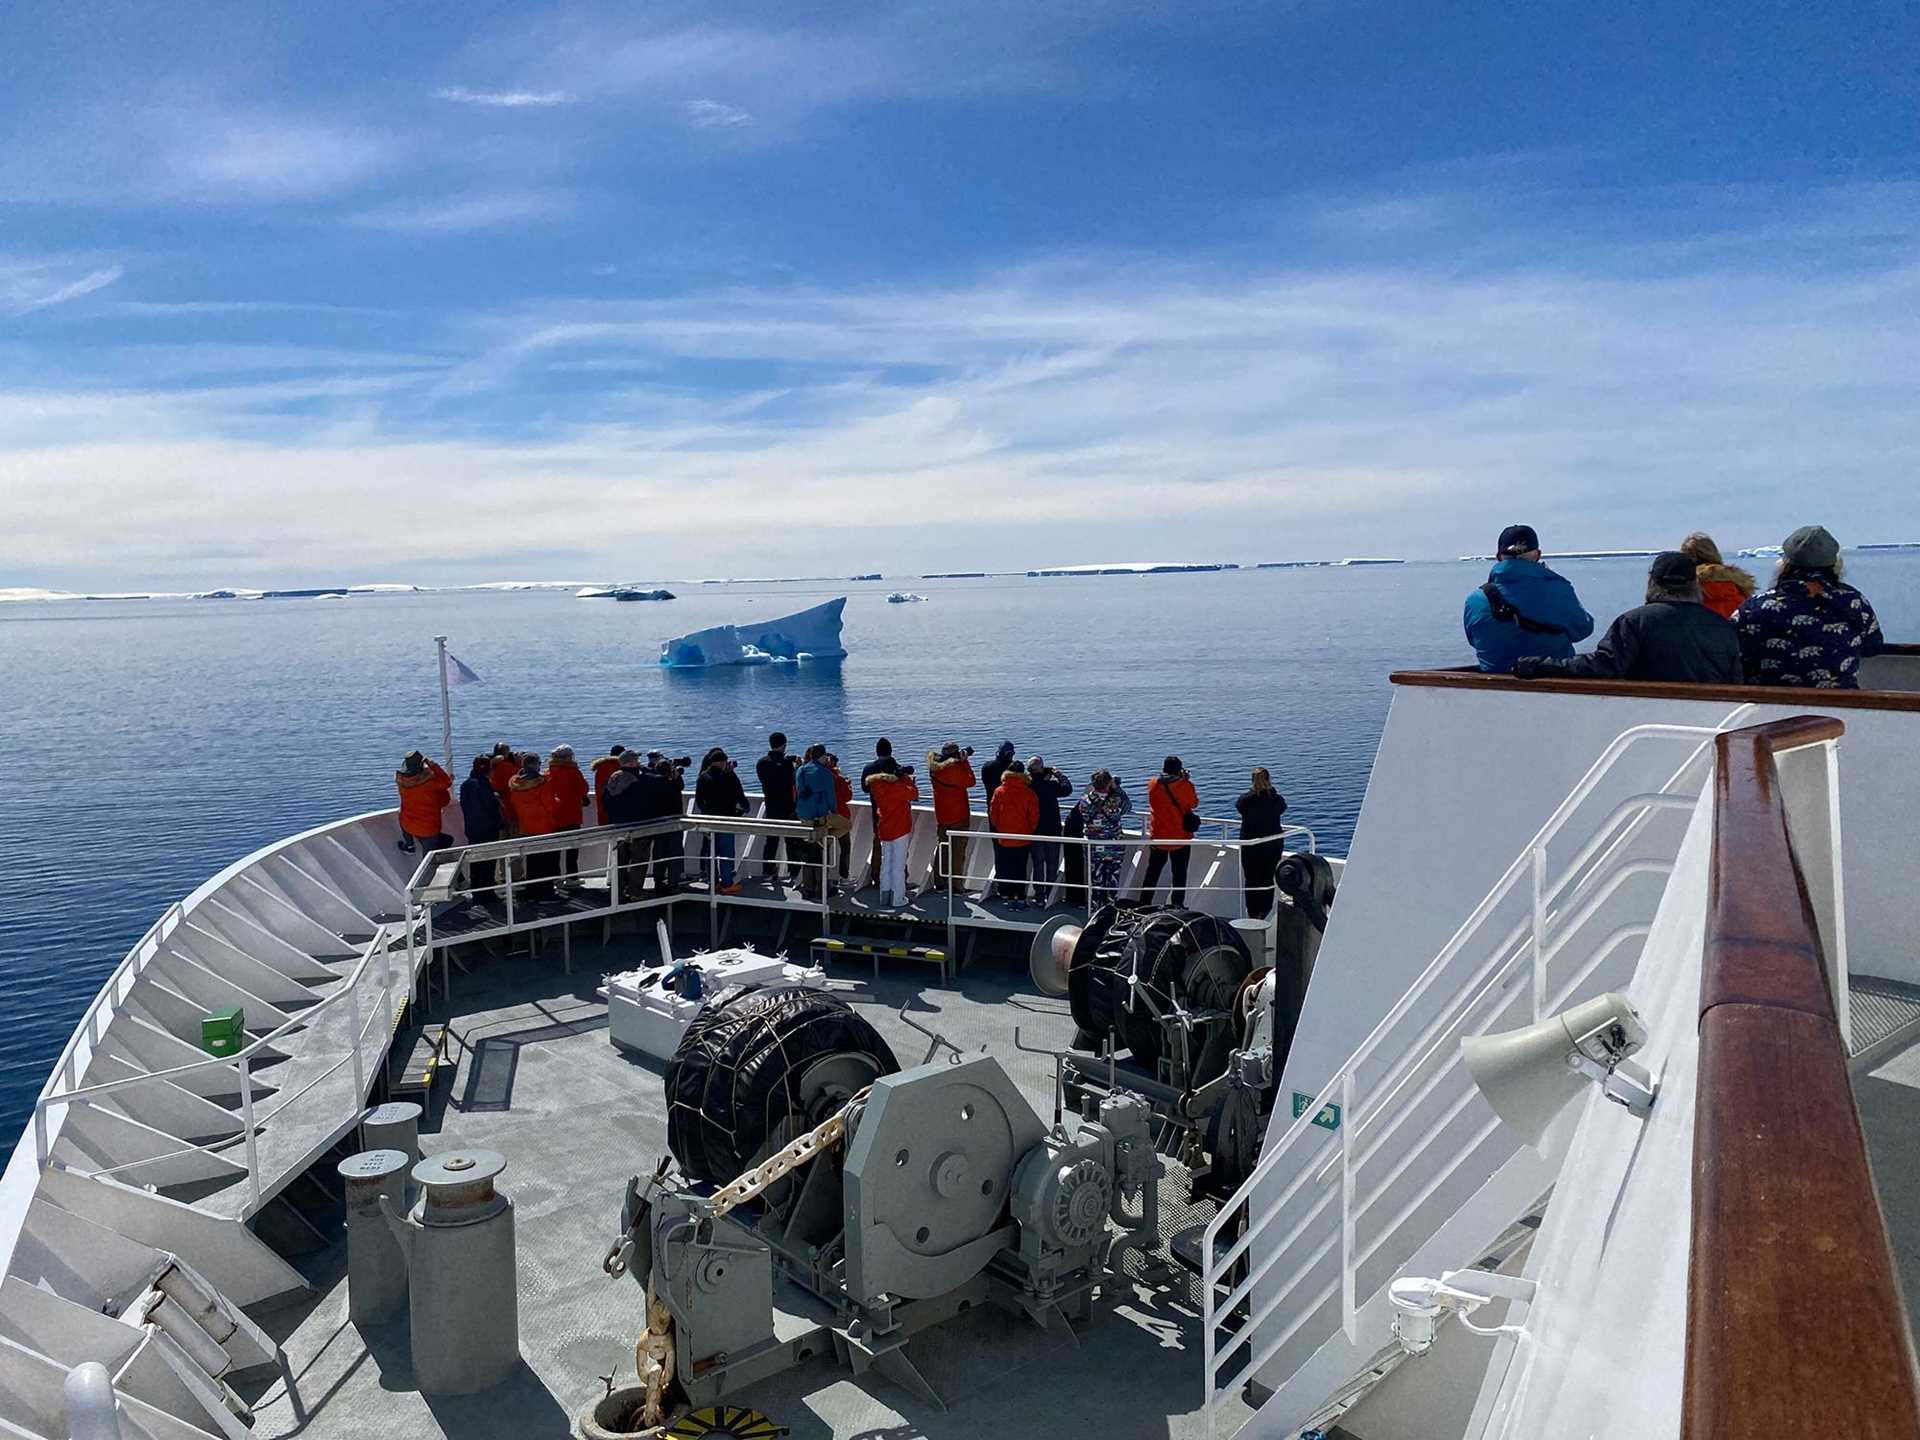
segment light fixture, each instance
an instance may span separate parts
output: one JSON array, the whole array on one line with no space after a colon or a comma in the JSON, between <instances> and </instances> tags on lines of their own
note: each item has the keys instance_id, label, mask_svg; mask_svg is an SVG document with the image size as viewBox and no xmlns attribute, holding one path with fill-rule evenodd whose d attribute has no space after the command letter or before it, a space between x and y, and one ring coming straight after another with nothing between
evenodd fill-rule
<instances>
[{"instance_id":1,"label":"light fixture","mask_svg":"<svg viewBox=\"0 0 1920 1440\"><path fill-rule=\"evenodd\" d=\"M1462 1039L1462 1054L1471 1077L1498 1116L1538 1150L1554 1118L1590 1082L1599 1084L1608 1098L1643 1119L1649 1112L1658 1087L1645 1069L1626 1059L1645 1045L1646 1029L1624 994L1607 993L1517 1030Z\"/></svg>"}]
</instances>

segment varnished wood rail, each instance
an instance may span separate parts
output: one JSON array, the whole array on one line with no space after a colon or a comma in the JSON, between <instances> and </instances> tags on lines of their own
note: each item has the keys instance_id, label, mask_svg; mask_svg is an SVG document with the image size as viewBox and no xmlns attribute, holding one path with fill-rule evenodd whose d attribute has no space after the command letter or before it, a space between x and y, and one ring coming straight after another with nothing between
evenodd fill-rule
<instances>
[{"instance_id":1,"label":"varnished wood rail","mask_svg":"<svg viewBox=\"0 0 1920 1440\"><path fill-rule=\"evenodd\" d=\"M1847 1436L1851 1440L1920 1437L1912 1338L1854 1099L1831 987L1818 931L1789 831L1775 760L1786 751L1838 739L1845 727L1835 718L1803 715L1718 736L1712 857L1700 1006L1690 1265L1682 1433L1686 1440L1774 1440L1787 1436Z\"/></svg>"}]
</instances>

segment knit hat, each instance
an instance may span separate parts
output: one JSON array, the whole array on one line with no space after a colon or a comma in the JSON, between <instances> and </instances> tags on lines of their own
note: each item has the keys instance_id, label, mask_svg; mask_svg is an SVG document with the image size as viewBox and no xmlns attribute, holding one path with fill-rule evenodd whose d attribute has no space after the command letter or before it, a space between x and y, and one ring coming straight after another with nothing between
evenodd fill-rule
<instances>
[{"instance_id":1,"label":"knit hat","mask_svg":"<svg viewBox=\"0 0 1920 1440\"><path fill-rule=\"evenodd\" d=\"M1782 556L1790 565L1809 569L1826 569L1834 567L1839 559L1840 548L1836 539L1823 527L1816 525L1801 527L1790 534L1782 544Z\"/></svg>"},{"instance_id":2,"label":"knit hat","mask_svg":"<svg viewBox=\"0 0 1920 1440\"><path fill-rule=\"evenodd\" d=\"M564 744L554 747L551 758L555 760L573 761L574 757L573 747Z\"/></svg>"},{"instance_id":3,"label":"knit hat","mask_svg":"<svg viewBox=\"0 0 1920 1440\"><path fill-rule=\"evenodd\" d=\"M407 753L403 758L402 773L409 776L418 775L424 773L426 766L425 759L421 751L415 750Z\"/></svg>"}]
</instances>

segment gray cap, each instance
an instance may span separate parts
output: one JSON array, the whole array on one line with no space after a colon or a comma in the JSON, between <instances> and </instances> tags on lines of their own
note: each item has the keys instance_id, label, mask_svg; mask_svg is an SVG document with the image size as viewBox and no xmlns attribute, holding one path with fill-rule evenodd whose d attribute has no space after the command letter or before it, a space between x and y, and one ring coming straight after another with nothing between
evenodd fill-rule
<instances>
[{"instance_id":1,"label":"gray cap","mask_svg":"<svg viewBox=\"0 0 1920 1440\"><path fill-rule=\"evenodd\" d=\"M1837 541L1823 526L1802 526L1790 534L1782 544L1782 556L1789 564L1805 568L1831 568L1839 561L1840 548Z\"/></svg>"}]
</instances>

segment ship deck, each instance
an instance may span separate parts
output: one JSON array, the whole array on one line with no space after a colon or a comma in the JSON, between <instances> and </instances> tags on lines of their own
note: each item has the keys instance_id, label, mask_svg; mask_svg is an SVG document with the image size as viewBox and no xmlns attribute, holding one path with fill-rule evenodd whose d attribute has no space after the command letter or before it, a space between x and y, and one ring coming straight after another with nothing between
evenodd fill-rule
<instances>
[{"instance_id":1,"label":"ship deck","mask_svg":"<svg viewBox=\"0 0 1920 1440\"><path fill-rule=\"evenodd\" d=\"M426 1154L460 1146L494 1148L509 1160L500 1188L515 1202L522 1365L507 1383L473 1397L425 1399L412 1383L405 1316L363 1335L348 1319L343 1243L297 1260L316 1289L300 1306L261 1318L285 1347L299 1402L277 1381L255 1400L258 1437L566 1436L605 1389L609 1372L632 1380L634 1343L643 1326L643 1293L631 1278L608 1279L600 1263L616 1233L624 1182L666 1152L662 1069L615 1049L608 1040L605 1005L593 994L603 975L651 961L655 948L651 916L600 945L576 939L569 974L552 951L487 954L468 946L447 1016L452 1077L438 1084L421 1132ZM1126 1283L1108 1288L1073 1344L988 1309L965 1314L920 1337L911 1352L949 1408L936 1412L874 1373L856 1380L826 1357L766 1381L736 1396L803 1440L942 1440L996 1433L1083 1435L1179 1440L1205 1432L1197 1280L1180 1267L1145 1269L1128 1254ZM875 1023L905 1065L920 1062L930 1044L899 1013L970 1051L991 1049L1044 1120L1051 1111L1052 1061L1013 1048L1016 1025L1026 1046L1065 1047L1074 1029L1065 1002L1035 995L1021 963L984 956L946 989L921 965L899 961L874 976L863 958L838 965L832 987ZM1206 1215L1186 1204L1184 1176L1173 1166L1162 1188L1162 1231L1169 1235Z\"/></svg>"}]
</instances>

